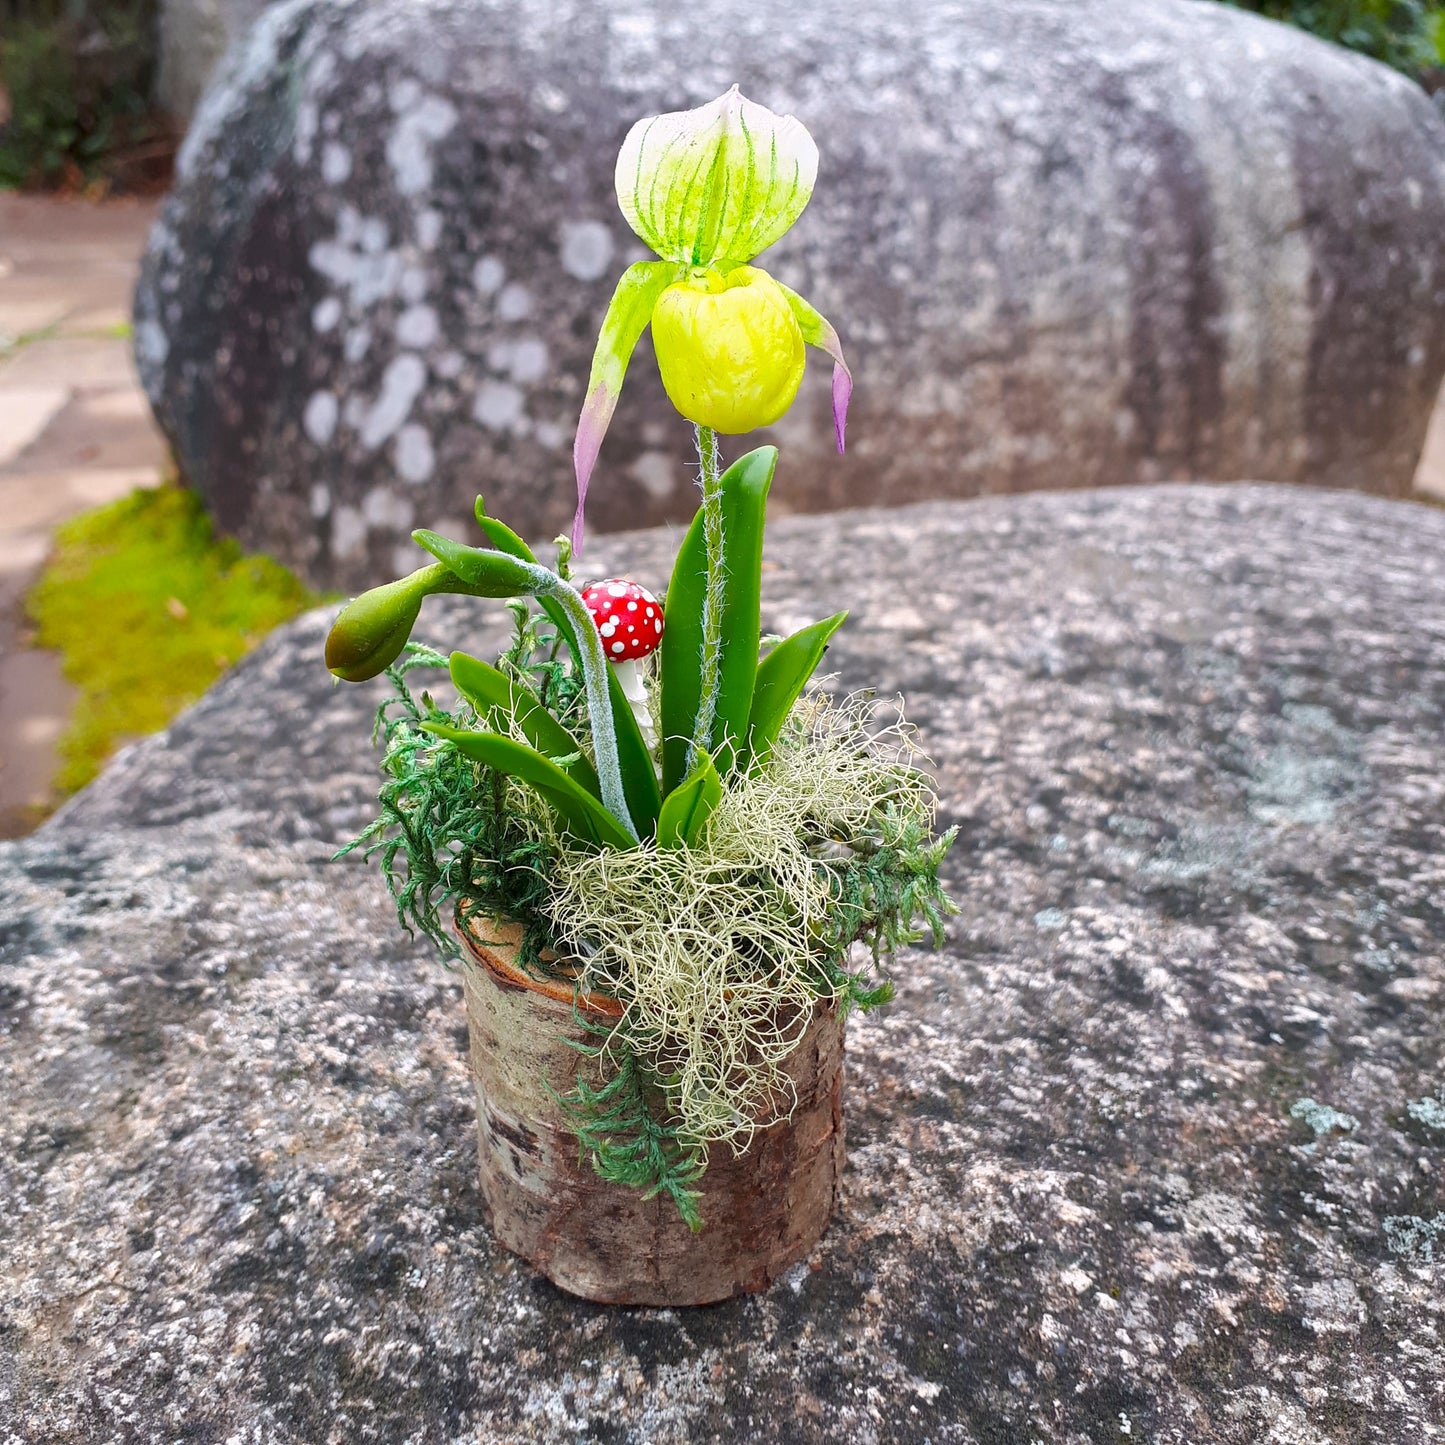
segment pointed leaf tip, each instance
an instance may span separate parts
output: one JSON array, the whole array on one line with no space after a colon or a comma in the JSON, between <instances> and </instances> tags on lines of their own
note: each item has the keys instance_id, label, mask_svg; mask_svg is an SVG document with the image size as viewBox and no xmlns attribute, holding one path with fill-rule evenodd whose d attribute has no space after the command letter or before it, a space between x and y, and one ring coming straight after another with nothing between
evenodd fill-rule
<instances>
[{"instance_id":1,"label":"pointed leaf tip","mask_svg":"<svg viewBox=\"0 0 1445 1445\"><path fill-rule=\"evenodd\" d=\"M846 366L840 360L834 364L831 393L837 452L842 455L845 450L845 437L848 408L853 388L851 376Z\"/></svg>"}]
</instances>

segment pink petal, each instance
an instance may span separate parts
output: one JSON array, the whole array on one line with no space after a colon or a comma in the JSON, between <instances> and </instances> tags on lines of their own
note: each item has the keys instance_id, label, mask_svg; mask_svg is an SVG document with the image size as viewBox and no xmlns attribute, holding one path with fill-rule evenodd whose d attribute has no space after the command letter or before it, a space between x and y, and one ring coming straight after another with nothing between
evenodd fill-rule
<instances>
[{"instance_id":1,"label":"pink petal","mask_svg":"<svg viewBox=\"0 0 1445 1445\"><path fill-rule=\"evenodd\" d=\"M841 348L838 349L833 371L831 393L837 452L844 453L847 412L853 388L851 374L841 358Z\"/></svg>"},{"instance_id":2,"label":"pink petal","mask_svg":"<svg viewBox=\"0 0 1445 1445\"><path fill-rule=\"evenodd\" d=\"M579 421L574 444L574 463L578 499L572 533L573 554L580 556L583 546L584 510L588 487L617 399L616 394L609 391L605 384L598 384L587 397Z\"/></svg>"}]
</instances>

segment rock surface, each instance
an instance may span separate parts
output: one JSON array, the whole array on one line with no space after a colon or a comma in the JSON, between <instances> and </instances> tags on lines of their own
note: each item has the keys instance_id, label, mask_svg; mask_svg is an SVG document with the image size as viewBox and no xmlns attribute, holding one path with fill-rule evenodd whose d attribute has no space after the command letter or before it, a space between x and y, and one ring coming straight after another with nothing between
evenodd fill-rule
<instances>
[{"instance_id":1,"label":"rock surface","mask_svg":"<svg viewBox=\"0 0 1445 1445\"><path fill-rule=\"evenodd\" d=\"M893 1007L849 1025L849 1163L834 1224L811 1260L766 1295L696 1311L612 1311L566 1298L492 1243L481 1211L462 1004L456 980L400 934L372 870L327 859L365 820L377 780L365 738L376 687L332 688L318 662L327 617L315 613L276 635L165 734L139 744L33 838L0 847L0 998L7 1035L0 1056L0 1437L10 1442L351 1441L885 1442L1419 1445L1445 1432L1444 1290L1445 740L1445 512L1359 496L1247 485L1046 495L782 521L773 530L764 624L783 630L844 605L854 610L834 649L842 686L903 690L938 767L945 817L962 825L950 877L962 907L943 952L907 956ZM494 606L451 603L423 616L422 635L481 648L499 640ZM660 581L670 539L659 531L599 544L599 556Z\"/></svg>"},{"instance_id":2,"label":"rock surface","mask_svg":"<svg viewBox=\"0 0 1445 1445\"><path fill-rule=\"evenodd\" d=\"M789 456L778 502L798 510L1133 480L1246 477L1407 492L1445 365L1445 124L1418 87L1381 66L1224 5L1165 0L957 0L929 5L929 21L863 0L798 0L783 7L728 0L686 10L655 0L292 0L269 10L197 114L136 300L136 346L143 379L186 474L224 525L327 585L358 589L417 564L408 529L470 518L474 493L525 534L554 535L572 515L570 445L593 344L615 277L643 252L620 217L611 186L616 149L636 116L708 100L736 79L747 94L803 118L818 139L824 164L812 206L765 262L837 321L857 371L851 452L833 455L825 365L812 364L798 402L776 431ZM644 341L593 486L593 525L614 529L689 516L688 429L666 401Z\"/></svg>"}]
</instances>

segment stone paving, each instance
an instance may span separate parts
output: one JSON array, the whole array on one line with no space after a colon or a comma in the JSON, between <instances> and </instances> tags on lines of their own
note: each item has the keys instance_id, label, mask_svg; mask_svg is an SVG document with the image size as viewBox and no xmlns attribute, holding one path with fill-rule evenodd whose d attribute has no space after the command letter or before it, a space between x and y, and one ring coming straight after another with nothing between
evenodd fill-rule
<instances>
[{"instance_id":1,"label":"stone paving","mask_svg":"<svg viewBox=\"0 0 1445 1445\"><path fill-rule=\"evenodd\" d=\"M157 202L90 202L0 194L0 837L24 831L52 800L53 746L73 696L52 655L27 648L21 600L47 556L55 526L77 513L156 482L168 456L134 372L129 336L130 299L138 260Z\"/></svg>"}]
</instances>

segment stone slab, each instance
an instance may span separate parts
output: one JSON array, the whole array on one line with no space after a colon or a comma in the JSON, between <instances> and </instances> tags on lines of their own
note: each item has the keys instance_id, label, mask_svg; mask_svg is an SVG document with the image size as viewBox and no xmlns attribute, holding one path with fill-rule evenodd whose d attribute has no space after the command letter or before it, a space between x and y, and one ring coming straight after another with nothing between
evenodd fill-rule
<instances>
[{"instance_id":1,"label":"stone slab","mask_svg":"<svg viewBox=\"0 0 1445 1445\"><path fill-rule=\"evenodd\" d=\"M782 631L844 606L853 611L830 656L840 689L902 690L938 770L945 818L961 828L948 873L962 907L943 952L903 958L893 1007L849 1025L848 1166L834 1224L811 1259L766 1295L697 1311L606 1310L566 1298L492 1243L478 1196L472 1099L458 983L399 931L371 869L329 857L368 817L378 778L365 738L378 687L333 688L319 664L326 612L283 629L165 733L137 745L31 838L0 849L0 1438L22 1445L189 1440L291 1442L853 1442L895 1445L1421 1445L1445 1433L1445 1105L1445 870L1445 512L1363 496L1245 485L1038 495L784 520L771 528L764 625ZM456 601L423 614L421 636L482 651L501 639L500 606ZM599 541L592 565L660 583L677 534L654 532Z\"/></svg>"},{"instance_id":2,"label":"stone slab","mask_svg":"<svg viewBox=\"0 0 1445 1445\"><path fill-rule=\"evenodd\" d=\"M62 410L69 399L70 393L65 386L6 386L0 383L0 468L9 464L41 436L53 418Z\"/></svg>"}]
</instances>

